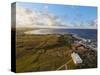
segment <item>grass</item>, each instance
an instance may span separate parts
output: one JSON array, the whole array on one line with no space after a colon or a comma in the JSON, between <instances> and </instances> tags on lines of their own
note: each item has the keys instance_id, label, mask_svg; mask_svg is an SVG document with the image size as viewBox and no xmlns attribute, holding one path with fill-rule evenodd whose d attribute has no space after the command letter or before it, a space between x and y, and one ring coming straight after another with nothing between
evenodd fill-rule
<instances>
[{"instance_id":1,"label":"grass","mask_svg":"<svg viewBox=\"0 0 100 75\"><path fill-rule=\"evenodd\" d=\"M19 72L35 71L43 71L56 70L57 68L58 67L66 62L70 59L69 56L69 49L70 51L69 47L67 47L68 44L65 45L65 41L63 44L64 39L63 41L60 40L59 42L59 38L58 35L26 35L22 34L22 35L20 34L19 36L18 31L17 29L16 42L16 71ZM60 38L61 40L61 37Z\"/></svg>"},{"instance_id":2,"label":"grass","mask_svg":"<svg viewBox=\"0 0 100 75\"><path fill-rule=\"evenodd\" d=\"M62 65L66 63L67 63L68 69L74 69L78 67L73 63L73 61L70 56L72 51L73 37L72 39L69 35L65 34L67 35L53 35L55 34L49 35L30 35L26 34L28 35L22 33L23 32L25 32L25 29L22 29L22 32L21 32L21 28L20 30L17 30L16 41L16 72L23 72L44 71L50 71L55 70ZM72 60L69 62L67 61ZM82 54L81 56L83 57ZM86 61L88 61L87 59ZM65 69L64 67L63 69Z\"/></svg>"}]
</instances>

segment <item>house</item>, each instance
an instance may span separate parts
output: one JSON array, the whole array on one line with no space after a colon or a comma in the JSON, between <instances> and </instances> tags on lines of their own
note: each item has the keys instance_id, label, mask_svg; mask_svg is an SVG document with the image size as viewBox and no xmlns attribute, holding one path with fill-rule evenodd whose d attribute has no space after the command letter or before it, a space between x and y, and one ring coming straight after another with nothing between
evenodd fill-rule
<instances>
[{"instance_id":1,"label":"house","mask_svg":"<svg viewBox=\"0 0 100 75\"><path fill-rule=\"evenodd\" d=\"M71 55L72 58L75 64L79 64L83 62L81 61L83 61L77 53L73 52Z\"/></svg>"}]
</instances>

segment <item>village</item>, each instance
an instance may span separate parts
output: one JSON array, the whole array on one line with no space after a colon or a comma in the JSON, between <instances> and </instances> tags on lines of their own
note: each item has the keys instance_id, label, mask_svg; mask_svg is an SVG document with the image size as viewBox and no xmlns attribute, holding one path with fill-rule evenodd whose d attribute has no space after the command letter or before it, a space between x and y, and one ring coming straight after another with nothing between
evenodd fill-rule
<instances>
[{"instance_id":1,"label":"village","mask_svg":"<svg viewBox=\"0 0 100 75\"><path fill-rule=\"evenodd\" d=\"M71 54L71 58L73 59L71 59L66 63L58 68L56 69L59 70L60 70L65 67L66 71L68 69L67 65L68 67L68 63L71 63L69 62L73 60L73 62L75 65L79 65L82 64L84 59L81 58L80 55L81 52L87 50L97 51L97 45L96 41L93 41L89 39L85 39L80 37L75 34L73 34L69 35L75 39L74 42L73 46L74 45L72 48L73 49ZM79 53L79 51L80 51L80 52ZM71 70L71 67L70 68Z\"/></svg>"},{"instance_id":2,"label":"village","mask_svg":"<svg viewBox=\"0 0 100 75\"><path fill-rule=\"evenodd\" d=\"M28 60L30 65L30 68L29 66L28 70L37 71L50 70L66 70L75 69L92 68L96 68L97 66L97 52L96 48L97 46L96 42L89 39L85 39L80 37L75 34L67 33L69 34L48 34L44 35L36 34L37 35L29 34L17 34L17 45L16 43L17 50L16 55L17 66L18 64L17 70L18 72L23 71L25 71L28 69L25 69L23 70L23 63L25 66ZM26 62L25 59L25 58L27 58ZM22 42L21 40L22 38Z\"/></svg>"}]
</instances>

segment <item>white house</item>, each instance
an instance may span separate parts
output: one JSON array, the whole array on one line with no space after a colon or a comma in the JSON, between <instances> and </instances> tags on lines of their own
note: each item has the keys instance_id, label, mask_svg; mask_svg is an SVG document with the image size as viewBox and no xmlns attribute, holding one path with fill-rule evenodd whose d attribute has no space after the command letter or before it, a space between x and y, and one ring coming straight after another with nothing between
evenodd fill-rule
<instances>
[{"instance_id":1,"label":"white house","mask_svg":"<svg viewBox=\"0 0 100 75\"><path fill-rule=\"evenodd\" d=\"M82 63L82 59L80 57L77 53L73 52L71 55L72 58L75 64L77 64Z\"/></svg>"}]
</instances>

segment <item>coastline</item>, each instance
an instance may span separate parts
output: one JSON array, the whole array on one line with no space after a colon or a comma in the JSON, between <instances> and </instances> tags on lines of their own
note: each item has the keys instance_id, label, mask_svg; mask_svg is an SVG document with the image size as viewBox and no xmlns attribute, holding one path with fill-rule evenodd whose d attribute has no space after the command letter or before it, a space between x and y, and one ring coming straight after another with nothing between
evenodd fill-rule
<instances>
[{"instance_id":1,"label":"coastline","mask_svg":"<svg viewBox=\"0 0 100 75\"><path fill-rule=\"evenodd\" d=\"M97 51L97 47L96 49L97 46L94 44L98 42L95 41L94 43L93 39L88 39L81 37L77 34L73 33L68 33L70 32L66 33L68 32L64 33L60 33L54 32L53 35L70 35L74 38L78 40L78 42L83 45L87 48L90 48L92 50ZM49 35L53 33L51 32L47 29L42 30L44 29L36 29L38 30L33 30L25 32L23 33L27 35L28 34L30 34L33 35L31 34L36 35ZM80 43L80 42L81 42L82 43ZM88 45L88 43L89 43L89 44Z\"/></svg>"}]
</instances>

